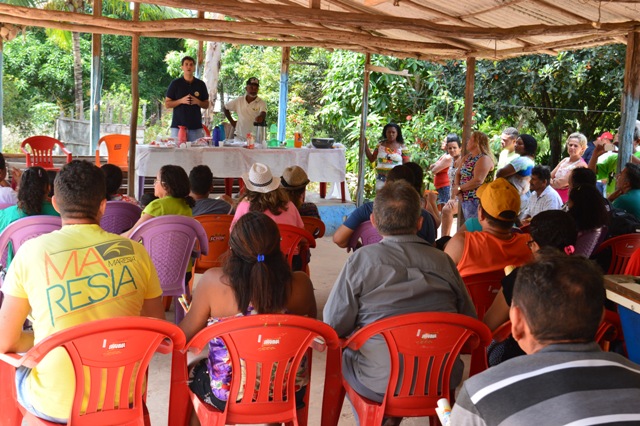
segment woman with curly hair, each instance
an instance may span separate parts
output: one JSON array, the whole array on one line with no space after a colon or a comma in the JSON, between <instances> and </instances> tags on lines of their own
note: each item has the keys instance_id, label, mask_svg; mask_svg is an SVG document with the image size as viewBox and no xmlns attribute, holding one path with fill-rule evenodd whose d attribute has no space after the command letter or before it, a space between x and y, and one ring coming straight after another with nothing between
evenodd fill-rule
<instances>
[{"instance_id":1,"label":"woman with curly hair","mask_svg":"<svg viewBox=\"0 0 640 426\"><path fill-rule=\"evenodd\" d=\"M248 173L245 173L242 177L245 187L245 192L239 200L231 226L232 229L236 222L245 214L250 211L259 212L263 212L278 224L286 224L304 228L304 224L298 210L293 202L291 202L288 195L284 189L280 187L281 179L273 176L271 170L267 165L260 163L254 163Z\"/></svg>"},{"instance_id":2,"label":"woman with curly hair","mask_svg":"<svg viewBox=\"0 0 640 426\"><path fill-rule=\"evenodd\" d=\"M476 190L484 183L490 182L493 177L489 172L494 168L495 162L495 158L489 147L489 138L485 133L478 131L474 131L466 144L466 153L462 158L461 163L456 173L454 184L451 193L452 197L459 197L462 201L462 210L465 220L473 217L477 217L477 212L479 203L479 199L476 194Z\"/></svg>"},{"instance_id":3,"label":"woman with curly hair","mask_svg":"<svg viewBox=\"0 0 640 426\"><path fill-rule=\"evenodd\" d=\"M382 137L376 148L372 152L367 143L365 146L365 153L368 159L371 163L376 162L376 190L381 189L386 180L387 173L397 165L401 165L409 161L409 158L405 151L404 141L400 127L395 123L389 123L382 129Z\"/></svg>"},{"instance_id":4,"label":"woman with curly hair","mask_svg":"<svg viewBox=\"0 0 640 426\"><path fill-rule=\"evenodd\" d=\"M154 182L154 195L158 198L149 203L142 212L141 217L136 223L131 230L120 235L128 237L133 229L137 228L140 224L155 217L166 215L180 215L190 217L192 216L192 208L195 204L195 200L190 195L190 182L187 174L182 167L175 165L165 165L160 169Z\"/></svg>"},{"instance_id":5,"label":"woman with curly hair","mask_svg":"<svg viewBox=\"0 0 640 426\"><path fill-rule=\"evenodd\" d=\"M48 195L50 188L49 178L47 173L42 167L30 167L23 172L20 181L17 197L17 205L9 207L0 211L0 232L13 222L24 217L35 215L48 215L59 216L59 214L54 208Z\"/></svg>"},{"instance_id":6,"label":"woman with curly hair","mask_svg":"<svg viewBox=\"0 0 640 426\"><path fill-rule=\"evenodd\" d=\"M195 289L189 311L179 325L189 340L202 329L228 319L256 314L266 314L285 313L316 318L317 311L313 288L309 276L302 272L292 272L280 248L280 235L276 223L264 213L250 211L239 218L230 235L229 242L230 249L221 268L210 268L202 277ZM223 411L227 403L232 373L228 350L221 339L210 340L208 357L197 363L190 371L190 389L205 402ZM296 382L296 402L304 393L304 387L308 382L308 375L299 370ZM306 364L303 360L301 370L305 369ZM198 424L196 419L192 418L192 424Z\"/></svg>"}]
</instances>

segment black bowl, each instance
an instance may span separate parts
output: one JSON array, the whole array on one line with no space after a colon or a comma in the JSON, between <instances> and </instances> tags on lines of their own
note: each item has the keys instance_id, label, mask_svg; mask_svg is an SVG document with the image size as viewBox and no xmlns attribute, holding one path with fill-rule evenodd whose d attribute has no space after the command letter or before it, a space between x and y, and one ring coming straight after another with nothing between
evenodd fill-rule
<instances>
[{"instance_id":1,"label":"black bowl","mask_svg":"<svg viewBox=\"0 0 640 426\"><path fill-rule=\"evenodd\" d=\"M312 145L316 148L323 149L330 148L332 147L334 143L334 139L332 138L312 138L311 141Z\"/></svg>"}]
</instances>

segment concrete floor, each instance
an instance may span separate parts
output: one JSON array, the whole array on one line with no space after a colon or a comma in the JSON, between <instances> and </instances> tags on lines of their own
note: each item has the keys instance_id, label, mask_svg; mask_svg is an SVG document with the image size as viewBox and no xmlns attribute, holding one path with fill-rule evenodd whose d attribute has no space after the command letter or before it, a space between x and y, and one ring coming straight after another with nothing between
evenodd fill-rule
<instances>
[{"instance_id":1,"label":"concrete floor","mask_svg":"<svg viewBox=\"0 0 640 426\"><path fill-rule=\"evenodd\" d=\"M310 265L312 279L316 293L316 298L318 306L319 319L322 319L322 311L335 280L349 254L343 249L338 248L332 241L330 237L324 237L317 240L317 247L312 252L312 257ZM167 415L170 377L170 355L158 355L154 357L149 374L148 404L153 426L167 425ZM324 374L323 368L317 368L324 365L324 353L315 352L312 373L309 418L309 425L320 425L321 406ZM349 403L346 401L343 406L339 426L352 426L356 425ZM429 423L427 418L409 418L402 422L403 426L425 425ZM173 312L169 312L168 319L173 317Z\"/></svg>"}]
</instances>

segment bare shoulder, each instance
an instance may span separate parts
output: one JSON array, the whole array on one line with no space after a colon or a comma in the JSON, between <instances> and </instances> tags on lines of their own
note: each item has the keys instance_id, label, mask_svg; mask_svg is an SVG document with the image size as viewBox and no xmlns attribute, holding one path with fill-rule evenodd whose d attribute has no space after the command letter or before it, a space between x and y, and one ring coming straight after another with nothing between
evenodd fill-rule
<instances>
[{"instance_id":1,"label":"bare shoulder","mask_svg":"<svg viewBox=\"0 0 640 426\"><path fill-rule=\"evenodd\" d=\"M458 232L450 239L445 248L444 252L449 255L456 264L460 261L464 248L464 244L465 240L466 232L462 231L463 232Z\"/></svg>"},{"instance_id":2,"label":"bare shoulder","mask_svg":"<svg viewBox=\"0 0 640 426\"><path fill-rule=\"evenodd\" d=\"M201 298L206 301L209 306L211 316L218 317L222 317L234 315L238 312L237 302L233 291L222 271L222 268L212 268L205 272L198 282L194 291L194 300Z\"/></svg>"},{"instance_id":3,"label":"bare shoulder","mask_svg":"<svg viewBox=\"0 0 640 426\"><path fill-rule=\"evenodd\" d=\"M287 303L287 307L288 311L294 314L308 316L314 318L317 316L317 309L313 285L310 278L306 273L298 271L299 272L293 272L292 276L291 291Z\"/></svg>"}]
</instances>

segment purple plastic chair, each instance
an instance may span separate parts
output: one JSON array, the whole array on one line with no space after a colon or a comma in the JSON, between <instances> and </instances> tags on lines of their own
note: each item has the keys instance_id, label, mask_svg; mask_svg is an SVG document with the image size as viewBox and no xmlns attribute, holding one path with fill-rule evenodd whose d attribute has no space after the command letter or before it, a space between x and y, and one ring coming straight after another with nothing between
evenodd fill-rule
<instances>
[{"instance_id":1,"label":"purple plastic chair","mask_svg":"<svg viewBox=\"0 0 640 426\"><path fill-rule=\"evenodd\" d=\"M129 202L123 201L108 201L106 205L105 212L101 219L100 224L101 228L108 232L116 234L120 234L131 229L141 217L142 209L139 207Z\"/></svg>"},{"instance_id":2,"label":"purple plastic chair","mask_svg":"<svg viewBox=\"0 0 640 426\"><path fill-rule=\"evenodd\" d=\"M9 255L13 256L18 250L23 243L40 235L48 233L61 228L61 218L57 216L43 215L35 215L22 218L8 225L0 235L0 288L6 271ZM2 300L2 293L0 293L0 304Z\"/></svg>"},{"instance_id":3,"label":"purple plastic chair","mask_svg":"<svg viewBox=\"0 0 640 426\"><path fill-rule=\"evenodd\" d=\"M184 312L178 300L179 295L187 294L185 283L185 274L197 243L199 251L195 251L195 257L208 253L208 240L206 232L200 223L193 218L176 215L164 215L149 220L136 227L130 235L130 239L141 242L148 252L156 268L164 296L173 296L175 307L175 321L177 325L184 316Z\"/></svg>"},{"instance_id":4,"label":"purple plastic chair","mask_svg":"<svg viewBox=\"0 0 640 426\"><path fill-rule=\"evenodd\" d=\"M363 246L377 243L382 240L382 236L378 232L376 228L372 225L370 221L365 221L356 228L349 241L347 248L348 251L354 251Z\"/></svg>"},{"instance_id":5,"label":"purple plastic chair","mask_svg":"<svg viewBox=\"0 0 640 426\"><path fill-rule=\"evenodd\" d=\"M0 203L0 210L3 210L9 207L16 205L15 203Z\"/></svg>"},{"instance_id":6,"label":"purple plastic chair","mask_svg":"<svg viewBox=\"0 0 640 426\"><path fill-rule=\"evenodd\" d=\"M598 247L603 243L607 236L608 228L606 225L602 227L579 232L576 243L574 255L580 255L589 258Z\"/></svg>"}]
</instances>

